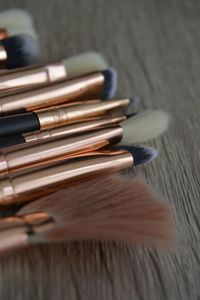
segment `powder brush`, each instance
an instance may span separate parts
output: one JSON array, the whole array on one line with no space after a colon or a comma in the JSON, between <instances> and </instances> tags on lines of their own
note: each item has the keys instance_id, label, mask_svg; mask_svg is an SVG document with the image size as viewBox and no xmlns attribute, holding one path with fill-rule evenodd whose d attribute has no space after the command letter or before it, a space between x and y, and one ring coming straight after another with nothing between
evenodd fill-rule
<instances>
[{"instance_id":1,"label":"powder brush","mask_svg":"<svg viewBox=\"0 0 200 300\"><path fill-rule=\"evenodd\" d=\"M98 71L102 71L109 67L108 65L103 57L100 53L93 51L88 51L88 52L73 56L63 60L60 62L50 63L43 65L36 65L18 69L14 69L13 72L4 72L0 77L0 97L5 96L14 93L23 91L23 89L28 88L35 87L55 82L66 78L70 78L76 76L84 75L84 74Z\"/></svg>"},{"instance_id":2,"label":"powder brush","mask_svg":"<svg viewBox=\"0 0 200 300\"><path fill-rule=\"evenodd\" d=\"M145 147L124 146L120 149L116 148L110 148L83 153L77 154L73 157L69 158L62 157L62 160L58 161L53 161L47 164L22 170L1 177L0 184L0 206L14 205L33 200L40 196L50 194L63 186L67 186L79 184L83 181L87 181L93 178L103 176L123 170L149 161L153 159L157 156L157 151L151 148Z\"/></svg>"},{"instance_id":3,"label":"powder brush","mask_svg":"<svg viewBox=\"0 0 200 300\"><path fill-rule=\"evenodd\" d=\"M107 126L112 124L116 124L120 123L123 129L123 138L121 143L126 144L132 145L136 143L142 143L158 137L167 129L169 121L169 114L161 110L152 110L150 111L145 111L141 113L137 114L131 114L127 116L127 120L125 116L111 117L103 118L99 120L93 120L85 122L81 122L77 124L63 126L59 127L31 133L20 134L12 136L2 137L0 140L0 148L2 148L17 144L28 143L32 141L46 140L52 137L64 136L68 136L72 134L79 133L101 127L102 126Z\"/></svg>"},{"instance_id":4,"label":"powder brush","mask_svg":"<svg viewBox=\"0 0 200 300\"><path fill-rule=\"evenodd\" d=\"M100 99L111 98L115 93L117 82L116 71L112 69L109 69L104 71L91 73L89 74L71 79L67 79L47 86L37 88L33 90L29 90L25 91L19 93L6 96L0 98L0 115L13 113L23 111L31 111L37 109L54 105L58 105L63 103L76 101L82 99Z\"/></svg>"},{"instance_id":5,"label":"powder brush","mask_svg":"<svg viewBox=\"0 0 200 300\"><path fill-rule=\"evenodd\" d=\"M134 100L130 99L111 99L104 101L98 100L82 102L83 104L69 106L68 104L65 104L48 109L44 109L36 111L13 115L9 116L5 116L0 118L0 137L17 134L18 133L32 132L32 131L45 129L63 125L82 121L91 118L102 116L113 109L122 108L130 104Z\"/></svg>"},{"instance_id":6,"label":"powder brush","mask_svg":"<svg viewBox=\"0 0 200 300\"><path fill-rule=\"evenodd\" d=\"M7 255L32 244L56 242L61 241L88 240L118 241L126 243L131 242L155 247L168 246L175 241L175 230L171 212L168 206L160 201L152 192L151 188L140 179L112 176L105 176L98 179L94 179L88 182L82 183L77 186L61 190L51 195L41 198L26 205L21 208L14 217L5 218L0 220L0 256Z\"/></svg>"}]
</instances>

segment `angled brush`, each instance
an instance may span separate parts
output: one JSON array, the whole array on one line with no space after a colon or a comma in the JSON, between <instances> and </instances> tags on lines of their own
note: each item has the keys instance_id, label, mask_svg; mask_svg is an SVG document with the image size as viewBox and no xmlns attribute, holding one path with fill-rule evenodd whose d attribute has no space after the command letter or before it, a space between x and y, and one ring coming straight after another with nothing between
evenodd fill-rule
<instances>
[{"instance_id":1,"label":"angled brush","mask_svg":"<svg viewBox=\"0 0 200 300\"><path fill-rule=\"evenodd\" d=\"M36 243L50 243L59 241L90 240L97 240L118 241L126 243L131 242L155 247L168 246L175 241L175 230L171 212L168 206L154 196L149 186L144 183L141 179L112 176L105 176L98 179L94 179L88 182L82 183L77 186L61 190L49 196L44 197L30 203L21 208L14 217L7 218L0 220L0 256L7 255L18 250Z\"/></svg>"}]
</instances>

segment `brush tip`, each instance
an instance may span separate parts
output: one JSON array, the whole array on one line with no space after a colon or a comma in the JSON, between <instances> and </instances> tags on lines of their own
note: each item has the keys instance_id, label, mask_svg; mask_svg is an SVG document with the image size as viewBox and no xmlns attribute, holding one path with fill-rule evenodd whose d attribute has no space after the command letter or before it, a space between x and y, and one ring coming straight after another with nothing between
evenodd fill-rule
<instances>
[{"instance_id":1,"label":"brush tip","mask_svg":"<svg viewBox=\"0 0 200 300\"><path fill-rule=\"evenodd\" d=\"M138 113L134 112L136 113L132 112L134 113L126 114L126 118L129 119L132 117L136 116Z\"/></svg>"},{"instance_id":2,"label":"brush tip","mask_svg":"<svg viewBox=\"0 0 200 300\"><path fill-rule=\"evenodd\" d=\"M93 72L100 71L104 70L108 68L108 65L104 58L100 53L93 51L87 51L89 52L82 53L68 58L62 61L66 65L68 77L73 77L82 75Z\"/></svg>"},{"instance_id":3,"label":"brush tip","mask_svg":"<svg viewBox=\"0 0 200 300\"><path fill-rule=\"evenodd\" d=\"M104 82L101 93L100 98L102 99L113 98L115 94L117 87L117 71L115 69L111 68L107 69L109 70L105 70L101 72L103 74L104 78Z\"/></svg>"},{"instance_id":4,"label":"brush tip","mask_svg":"<svg viewBox=\"0 0 200 300\"><path fill-rule=\"evenodd\" d=\"M157 157L158 153L156 150L150 147L138 146L131 146L123 145L119 147L131 153L132 156L134 160L134 166L137 165L145 163L152 160Z\"/></svg>"},{"instance_id":5,"label":"brush tip","mask_svg":"<svg viewBox=\"0 0 200 300\"><path fill-rule=\"evenodd\" d=\"M31 64L34 60L38 54L39 51L39 47L37 42L31 37L27 35L18 35L3 39L1 42L6 51L7 55L6 68L14 68L26 66Z\"/></svg>"},{"instance_id":6,"label":"brush tip","mask_svg":"<svg viewBox=\"0 0 200 300\"><path fill-rule=\"evenodd\" d=\"M130 98L129 108L130 107L131 107L139 103L140 102L140 98Z\"/></svg>"}]
</instances>

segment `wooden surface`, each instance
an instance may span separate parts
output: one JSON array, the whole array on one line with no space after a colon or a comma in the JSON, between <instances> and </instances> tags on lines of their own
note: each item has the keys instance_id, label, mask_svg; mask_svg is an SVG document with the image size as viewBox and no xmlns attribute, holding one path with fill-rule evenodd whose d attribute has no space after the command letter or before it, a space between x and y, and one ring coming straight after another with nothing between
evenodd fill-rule
<instances>
[{"instance_id":1,"label":"wooden surface","mask_svg":"<svg viewBox=\"0 0 200 300\"><path fill-rule=\"evenodd\" d=\"M138 96L142 99L138 110L161 108L172 113L172 122L169 130L162 138L149 143L160 151L160 156L150 164L133 169L131 175L140 174L153 184L155 190L171 204L180 230L181 241L175 250L154 250L131 245L120 245L112 243L89 242L39 246L27 250L0 261L0 300L41 299L55 300L68 299L85 299L89 300L116 299L122 300L135 299L185 299L200 300L200 242L199 175L200 159L199 155L200 79L200 0L145 0L100 0L35 1L17 0L13 1L1 0L0 8L23 7L34 16L41 43L43 60L52 60L64 58L89 49L95 49L101 52L106 58L119 72L119 96Z\"/></svg>"}]
</instances>

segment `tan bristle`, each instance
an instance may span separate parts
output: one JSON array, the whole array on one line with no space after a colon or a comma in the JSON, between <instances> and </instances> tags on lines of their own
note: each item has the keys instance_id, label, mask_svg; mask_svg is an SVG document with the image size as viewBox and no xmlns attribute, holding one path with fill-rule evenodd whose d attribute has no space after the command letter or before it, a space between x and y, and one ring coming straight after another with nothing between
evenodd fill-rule
<instances>
[{"instance_id":1,"label":"tan bristle","mask_svg":"<svg viewBox=\"0 0 200 300\"><path fill-rule=\"evenodd\" d=\"M39 211L46 211L58 222L53 230L41 234L33 235L32 242L52 241L61 240L68 240L97 239L101 240L130 241L143 244L149 244L154 246L167 244L173 240L175 236L175 232L171 214L169 207L153 195L149 186L144 183L141 179L115 176L106 176L103 178L94 180L66 189L61 190L47 197L42 198L27 205L17 213L22 214Z\"/></svg>"}]
</instances>

